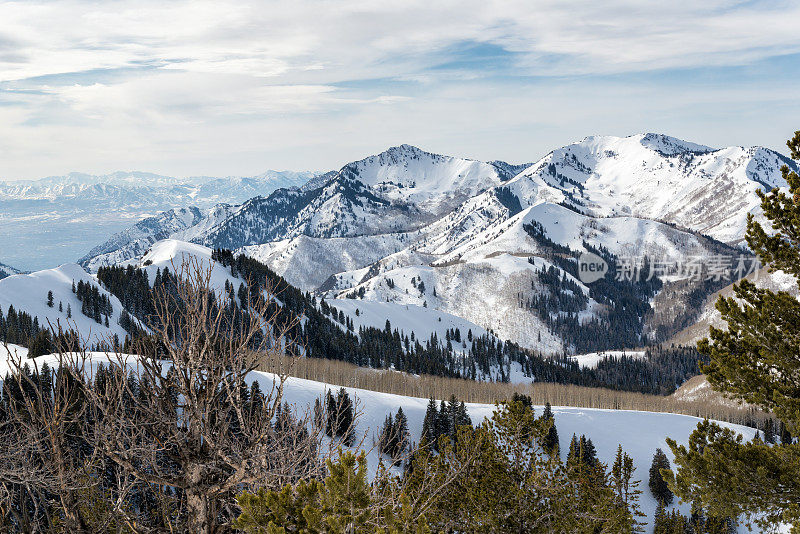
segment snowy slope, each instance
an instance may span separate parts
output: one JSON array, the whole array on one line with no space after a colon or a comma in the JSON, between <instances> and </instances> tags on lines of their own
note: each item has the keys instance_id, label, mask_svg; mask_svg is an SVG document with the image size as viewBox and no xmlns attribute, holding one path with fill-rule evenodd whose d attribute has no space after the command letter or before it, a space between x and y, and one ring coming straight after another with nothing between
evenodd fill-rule
<instances>
[{"instance_id":1,"label":"snowy slope","mask_svg":"<svg viewBox=\"0 0 800 534\"><path fill-rule=\"evenodd\" d=\"M682 415L661 413L567 407L554 407L555 420L559 434L561 452L566 454L571 436L585 434L593 440L601 462L612 463L618 443L633 458L636 469L635 476L643 481L639 486L643 491L641 498L642 509L651 523L657 504L650 494L647 485L648 470L656 448L661 448L672 458L665 440L668 436L683 444L701 419ZM366 446L371 446L386 416L401 407L408 418L410 435L416 443L419 439L428 400L350 388L346 388L352 397L357 399L357 406L363 411L358 419L357 433L366 437ZM315 399L323 395L327 389L339 387L318 382L291 377L286 385L285 398L301 412L311 408ZM491 415L496 406L485 404L467 404L468 412L474 424ZM755 429L726 423L720 423L741 433L747 441L753 438ZM371 473L377 468L378 456L373 449L367 456ZM258 373L262 387L271 384L270 374ZM676 506L687 515L691 509L688 504ZM543 408L538 406L534 408L540 415Z\"/></svg>"},{"instance_id":2,"label":"snowy slope","mask_svg":"<svg viewBox=\"0 0 800 534\"><path fill-rule=\"evenodd\" d=\"M245 254L269 266L290 283L304 290L314 290L323 284L332 274L357 269L375 262L406 247L408 242L414 239L413 235L401 233L361 236L342 238L320 238L301 235L295 238L244 247L237 251Z\"/></svg>"},{"instance_id":3,"label":"snowy slope","mask_svg":"<svg viewBox=\"0 0 800 534\"><path fill-rule=\"evenodd\" d=\"M560 440L560 449L565 455L572 435L584 434L591 438L601 461L611 464L619 444L634 459L635 477L642 481L639 487L643 492L639 503L651 524L656 504L647 487L648 469L656 448L661 448L673 460L665 440L668 436L681 443L686 443L689 435L701 420L694 417L675 414L618 410L610 410L570 407L554 407L553 411ZM371 477L376 472L380 457L374 445L378 432L387 415L395 413L401 406L408 419L411 440L419 441L428 400L346 387L360 414L356 422L357 443L362 436L365 448L369 449L367 455L368 467ZM298 413L305 414L311 410L315 399L322 397L329 390L336 390L340 387L320 382L291 377L285 383L284 398ZM491 416L495 409L494 405L469 403L466 407L474 425ZM263 391L271 391L275 376L269 373L254 372L251 379L259 381ZM746 440L753 439L755 429L726 423L720 424L741 433ZM90 369L107 361L107 355L92 352ZM36 364L40 366L46 362L52 366L58 363L53 355L36 358ZM7 373L7 364L0 357L0 378ZM691 510L689 504L679 504L674 507L678 507L685 515ZM128 356L129 365L135 365L135 357ZM536 406L535 410L541 415L542 407Z\"/></svg>"},{"instance_id":4,"label":"snowy slope","mask_svg":"<svg viewBox=\"0 0 800 534\"><path fill-rule=\"evenodd\" d=\"M16 274L20 274L20 271L6 264L0 263L0 279Z\"/></svg>"},{"instance_id":5,"label":"snowy slope","mask_svg":"<svg viewBox=\"0 0 800 534\"><path fill-rule=\"evenodd\" d=\"M534 266L525 258L505 254L469 263L458 263L437 267L429 265L410 265L387 270L350 289L330 292L332 296L343 297L349 293L364 288L364 301L390 302L403 306L426 307L460 317L485 329L493 331L499 338L512 340L548 353L560 352L562 345L561 340L553 336L536 316L518 306L518 294L523 291L530 291L531 281L534 277Z\"/></svg>"},{"instance_id":6,"label":"snowy slope","mask_svg":"<svg viewBox=\"0 0 800 534\"><path fill-rule=\"evenodd\" d=\"M118 324L123 307L117 298L103 289L97 281L76 264L64 264L58 268L11 276L0 280L0 308L5 314L12 305L18 311L24 311L37 318L41 327L46 329L50 323L56 328L59 323L65 330L72 328L79 332L83 339L91 344L107 340L117 334L122 341L127 333ZM109 327L98 323L81 313L81 303L72 291L72 283L82 281L99 287L100 293L110 297L114 313L109 316ZM47 291L53 291L54 305L51 309L47 304ZM68 320L67 313L68 305L72 308L72 317ZM61 303L63 311L58 310Z\"/></svg>"},{"instance_id":7,"label":"snowy slope","mask_svg":"<svg viewBox=\"0 0 800 534\"><path fill-rule=\"evenodd\" d=\"M80 262L91 269L100 264L131 259L142 254L144 245L136 240L153 240L169 237L192 240L210 246L219 246L234 249L251 245L258 245L305 236L323 239L410 232L433 221L467 199L507 180L522 167L500 162L487 163L428 153L414 147L402 145L363 160L346 165L337 173L329 173L311 181L301 189L280 189L266 196L254 197L241 205L229 208L225 214L208 215L202 220L181 218L183 225L173 224L174 215L163 214L148 221L142 231L126 231L93 250ZM338 271L327 271L322 280ZM95 259L102 254L111 254L105 259Z\"/></svg>"},{"instance_id":8,"label":"snowy slope","mask_svg":"<svg viewBox=\"0 0 800 534\"><path fill-rule=\"evenodd\" d=\"M708 296L700 307L697 321L674 335L669 341L671 343L687 345L692 345L701 339L708 337L710 326L725 329L727 325L722 319L720 312L715 307L717 301L720 296L727 298L734 296L732 284ZM766 269L762 269L746 278L758 287L768 289L774 292L784 291L800 299L800 287L796 279L783 271L777 271L770 274Z\"/></svg>"},{"instance_id":9,"label":"snowy slope","mask_svg":"<svg viewBox=\"0 0 800 534\"><path fill-rule=\"evenodd\" d=\"M5 315L10 304L18 311L24 311L38 319L41 327L47 327L48 321L55 326L58 320L65 329L73 328L91 345L116 334L122 340L127 334L118 324L123 308L117 297L107 292L93 275L89 274L77 264L64 264L59 268L11 276L0 280L0 307ZM231 275L230 271L211 260L212 250L201 245L172 239L159 241L152 245L141 259L123 262L119 265L131 264L146 270L151 286L155 279L157 271L167 268L174 273L180 269L184 261L190 262L190 267L197 266L204 270L211 268L210 284L213 289L222 292L227 281L237 289L245 280ZM81 303L72 291L73 279L76 284L81 280L97 286L102 294L109 295L115 313L109 317L109 327L99 324L81 313ZM54 308L47 307L47 293L50 289L54 293ZM67 319L68 304L72 311L72 319ZM59 303L64 311L59 312Z\"/></svg>"},{"instance_id":10,"label":"snowy slope","mask_svg":"<svg viewBox=\"0 0 800 534\"><path fill-rule=\"evenodd\" d=\"M715 149L656 134L642 134L623 138L608 136L587 138L580 142L555 150L508 184L523 203L531 204L549 200L542 191L543 183L564 193L564 201L578 209L599 216L626 215L667 221L711 236L721 241L737 244L742 242L747 212L759 213L760 203L755 190L787 186L780 173L780 167L785 164L796 169L796 164L778 153L761 147L733 147Z\"/></svg>"},{"instance_id":11,"label":"snowy slope","mask_svg":"<svg viewBox=\"0 0 800 534\"><path fill-rule=\"evenodd\" d=\"M618 256L665 258L676 261L695 256L710 256L726 250L724 246L709 239L655 221L626 217L595 218L580 214L557 204L544 203L535 205L509 217L507 212L489 224L463 227L459 239L451 239L452 234L447 228L438 235L428 227L421 231L428 236L402 251L373 264L370 268L336 274L324 288L327 295L341 297L354 292L363 292L363 299L431 307L460 317L494 331L498 336L547 353L562 352L566 342L553 335L536 315L520 307L520 301L544 289L538 284L537 271L552 267L589 292L588 287L546 259L546 249L524 229L534 222L540 224L548 238L575 251L585 250L582 243L605 247ZM583 318L598 316L602 308L591 299ZM441 220L431 227L448 227ZM424 283L425 292L418 289L420 279Z\"/></svg>"},{"instance_id":12,"label":"snowy slope","mask_svg":"<svg viewBox=\"0 0 800 534\"><path fill-rule=\"evenodd\" d=\"M420 231L418 236L426 251L442 254L526 208L542 204L563 204L594 217L633 217L666 221L733 243L741 243L746 212L758 212L756 190L785 185L779 174L779 166L794 163L777 153L759 147L715 149L656 134L643 134L629 137L594 137L556 150L512 178L512 173L524 168L500 162L487 163L432 154L406 144L350 164L301 191L280 190L268 196L256 198L226 212L207 216L202 225L195 219L177 228L168 216L152 222L146 236L174 237L232 249L287 240L303 235L323 239ZM123 248L126 240L114 239L87 254L83 265L97 264L91 257ZM142 246L133 246L108 260L130 259L143 252ZM187 233L186 226L198 224L197 228ZM299 246L297 254L306 255ZM279 260L286 263L286 253Z\"/></svg>"},{"instance_id":13,"label":"snowy slope","mask_svg":"<svg viewBox=\"0 0 800 534\"><path fill-rule=\"evenodd\" d=\"M583 368L596 368L598 364L601 361L606 358L612 359L624 357L637 359L641 359L645 357L645 351L603 351L576 355L569 357L574 360Z\"/></svg>"},{"instance_id":14,"label":"snowy slope","mask_svg":"<svg viewBox=\"0 0 800 534\"><path fill-rule=\"evenodd\" d=\"M112 236L107 242L92 249L87 255L78 262L91 272L96 272L99 267L113 265L141 256L157 241L170 237L188 240L212 226L229 215L233 208L225 203L203 211L196 207L183 208L170 210L138 222L134 226Z\"/></svg>"},{"instance_id":15,"label":"snowy slope","mask_svg":"<svg viewBox=\"0 0 800 534\"><path fill-rule=\"evenodd\" d=\"M387 319L390 323L392 331L399 330L401 337L410 336L413 332L414 338L424 342L430 339L434 333L439 341L444 343L448 330L458 329L463 340L463 345L453 341L453 347L456 352L465 352L468 333L471 331L475 337L487 334L486 330L480 326L465 320L460 317L428 308L419 307L411 304L405 305L386 302L368 301L349 299L333 299L326 301L328 305L339 310L352 319L356 333L362 326L384 329Z\"/></svg>"},{"instance_id":16,"label":"snowy slope","mask_svg":"<svg viewBox=\"0 0 800 534\"><path fill-rule=\"evenodd\" d=\"M16 359L17 358L26 359L28 354L28 349L19 345L11 344L7 344L0 343L0 377L4 377L8 370L7 362L9 357Z\"/></svg>"},{"instance_id":17,"label":"snowy slope","mask_svg":"<svg viewBox=\"0 0 800 534\"><path fill-rule=\"evenodd\" d=\"M502 182L510 166L502 162L495 164L429 153L410 145L405 144L397 147L393 147L382 153L347 165L340 171L341 175L354 178L371 187L378 194L390 200L416 204L424 210L441 216L464 200Z\"/></svg>"},{"instance_id":18,"label":"snowy slope","mask_svg":"<svg viewBox=\"0 0 800 534\"><path fill-rule=\"evenodd\" d=\"M147 272L149 281L152 286L159 270L167 269L174 274L180 271L185 262L190 270L199 268L202 273L210 269L210 287L218 292L224 290L227 281L236 289L245 281L240 278L232 276L229 270L211 259L212 250L204 246L173 239L167 239L155 243L139 261L127 262Z\"/></svg>"}]
</instances>

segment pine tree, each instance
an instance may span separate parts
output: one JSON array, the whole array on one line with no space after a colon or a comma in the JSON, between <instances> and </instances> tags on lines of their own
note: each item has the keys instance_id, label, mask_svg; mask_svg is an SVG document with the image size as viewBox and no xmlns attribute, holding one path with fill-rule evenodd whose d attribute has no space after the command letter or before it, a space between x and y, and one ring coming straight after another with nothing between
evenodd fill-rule
<instances>
[{"instance_id":1,"label":"pine tree","mask_svg":"<svg viewBox=\"0 0 800 534\"><path fill-rule=\"evenodd\" d=\"M441 400L439 407L437 421L437 437L443 435L452 437L453 433L451 430L450 424L452 420L449 413L448 406L444 400Z\"/></svg>"},{"instance_id":2,"label":"pine tree","mask_svg":"<svg viewBox=\"0 0 800 534\"><path fill-rule=\"evenodd\" d=\"M431 398L428 404L422 427L422 431L420 439L420 445L430 450L434 449L437 445L438 435L438 426L437 424L439 416L435 399Z\"/></svg>"},{"instance_id":3,"label":"pine tree","mask_svg":"<svg viewBox=\"0 0 800 534\"><path fill-rule=\"evenodd\" d=\"M329 389L326 394L326 407L325 411L326 415L326 434L330 437L335 437L338 433L338 422L337 424L338 411L335 398Z\"/></svg>"},{"instance_id":4,"label":"pine tree","mask_svg":"<svg viewBox=\"0 0 800 534\"><path fill-rule=\"evenodd\" d=\"M551 404L547 402L543 411L542 420L550 422L550 427L547 434L544 439L542 445L546 450L551 452L551 454L558 454L559 444L559 438L552 410Z\"/></svg>"},{"instance_id":5,"label":"pine tree","mask_svg":"<svg viewBox=\"0 0 800 534\"><path fill-rule=\"evenodd\" d=\"M638 496L642 493L638 488L639 481L634 479L633 475L635 468L633 464L633 460L628 454L624 452L621 445L619 445L611 471L612 486L616 492L618 501L623 504L636 516L642 516L638 509Z\"/></svg>"},{"instance_id":6,"label":"pine tree","mask_svg":"<svg viewBox=\"0 0 800 534\"><path fill-rule=\"evenodd\" d=\"M335 398L330 391L327 392L326 401L326 434L331 437L342 438L344 444L349 446L353 444L355 439L354 425L355 419L355 412L353 404L345 388L340 388Z\"/></svg>"},{"instance_id":7,"label":"pine tree","mask_svg":"<svg viewBox=\"0 0 800 534\"><path fill-rule=\"evenodd\" d=\"M728 325L726 330L711 327L709 339L699 342L698 348L710 361L703 369L711 385L719 391L772 412L792 435L800 433L800 301L787 292L762 289L746 279L734 285L734 297L719 298L717 308ZM676 472L669 486L683 501L697 501L715 517L737 517L741 511L763 528L773 527L781 522L793 525L793 532L800 532L800 443L784 443L772 446L759 441L746 443L739 439L733 431L705 421L691 434L688 446L680 446L673 440L667 440L675 456ZM800 176L785 166L780 170L789 187L788 194L776 187L768 193L758 192L765 217L771 221L773 232L767 233L752 215L748 213L747 244L771 270L779 269L793 276L800 289ZM800 131L787 143L793 159L800 160Z\"/></svg>"},{"instance_id":8,"label":"pine tree","mask_svg":"<svg viewBox=\"0 0 800 534\"><path fill-rule=\"evenodd\" d=\"M567 459L568 463L575 463L580 461L580 447L579 442L577 436L573 433L568 450Z\"/></svg>"},{"instance_id":9,"label":"pine tree","mask_svg":"<svg viewBox=\"0 0 800 534\"><path fill-rule=\"evenodd\" d=\"M654 527L653 534L672 534L672 530L668 523L669 519L665 509L665 505L662 500L658 500L658 502L654 517Z\"/></svg>"},{"instance_id":10,"label":"pine tree","mask_svg":"<svg viewBox=\"0 0 800 534\"><path fill-rule=\"evenodd\" d=\"M764 425L764 442L770 444L774 444L776 440L774 425L774 420L770 417L765 420Z\"/></svg>"},{"instance_id":11,"label":"pine tree","mask_svg":"<svg viewBox=\"0 0 800 534\"><path fill-rule=\"evenodd\" d=\"M47 294L47 306L52 308L54 305L54 299L52 290L49 290Z\"/></svg>"},{"instance_id":12,"label":"pine tree","mask_svg":"<svg viewBox=\"0 0 800 534\"><path fill-rule=\"evenodd\" d=\"M394 429L393 422L391 415L387 415L381 428L379 434L378 447L381 454L385 454L389 456L393 456Z\"/></svg>"},{"instance_id":13,"label":"pine tree","mask_svg":"<svg viewBox=\"0 0 800 534\"><path fill-rule=\"evenodd\" d=\"M591 466L596 466L598 462L596 453L596 449L591 439L586 437L587 436L582 435L580 439L580 448L582 452L581 459L582 463Z\"/></svg>"},{"instance_id":14,"label":"pine tree","mask_svg":"<svg viewBox=\"0 0 800 534\"><path fill-rule=\"evenodd\" d=\"M654 498L658 501L663 502L665 506L669 506L672 502L673 498L673 493L669 488L667 483L661 475L661 470L670 470L670 464L666 454L659 448L657 448L653 457L649 473L649 487Z\"/></svg>"}]
</instances>

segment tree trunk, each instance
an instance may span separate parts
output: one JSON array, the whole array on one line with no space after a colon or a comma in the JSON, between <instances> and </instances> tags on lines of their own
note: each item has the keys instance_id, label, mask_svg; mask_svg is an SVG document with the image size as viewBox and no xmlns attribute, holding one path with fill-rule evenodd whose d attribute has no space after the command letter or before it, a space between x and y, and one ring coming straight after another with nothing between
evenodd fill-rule
<instances>
[{"instance_id":1,"label":"tree trunk","mask_svg":"<svg viewBox=\"0 0 800 534\"><path fill-rule=\"evenodd\" d=\"M187 523L190 532L200 534L213 534L215 530L215 519L211 509L212 508L210 500L204 495L194 490L187 489L185 493L187 506Z\"/></svg>"}]
</instances>

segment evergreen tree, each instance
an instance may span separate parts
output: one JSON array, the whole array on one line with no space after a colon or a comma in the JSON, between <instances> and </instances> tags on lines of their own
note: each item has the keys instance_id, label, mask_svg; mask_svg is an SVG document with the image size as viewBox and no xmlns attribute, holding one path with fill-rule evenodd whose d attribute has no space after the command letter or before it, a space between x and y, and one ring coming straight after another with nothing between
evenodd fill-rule
<instances>
[{"instance_id":1,"label":"evergreen tree","mask_svg":"<svg viewBox=\"0 0 800 534\"><path fill-rule=\"evenodd\" d=\"M582 463L591 466L596 466L598 462L596 453L596 449L591 439L586 437L587 436L582 435L580 439L580 450L582 451L581 458Z\"/></svg>"},{"instance_id":2,"label":"evergreen tree","mask_svg":"<svg viewBox=\"0 0 800 534\"><path fill-rule=\"evenodd\" d=\"M428 404L422 427L422 431L420 441L421 446L426 448L429 450L436 448L439 434L438 433L438 420L439 416L435 399L431 398Z\"/></svg>"},{"instance_id":3,"label":"evergreen tree","mask_svg":"<svg viewBox=\"0 0 800 534\"><path fill-rule=\"evenodd\" d=\"M550 422L550 427L543 441L542 446L547 450L554 454L558 454L559 444L559 438L552 410L551 404L547 402L544 409L542 417L543 420Z\"/></svg>"},{"instance_id":4,"label":"evergreen tree","mask_svg":"<svg viewBox=\"0 0 800 534\"><path fill-rule=\"evenodd\" d=\"M672 529L669 528L668 521L668 516L665 509L665 505L662 500L658 500L658 502L654 517L654 525L653 534L672 534Z\"/></svg>"},{"instance_id":5,"label":"evergreen tree","mask_svg":"<svg viewBox=\"0 0 800 534\"><path fill-rule=\"evenodd\" d=\"M658 501L663 502L665 506L669 506L672 502L673 498L673 494L668 485L661 474L661 470L670 470L670 464L666 454L659 448L657 448L653 457L649 473L649 487L654 498Z\"/></svg>"},{"instance_id":6,"label":"evergreen tree","mask_svg":"<svg viewBox=\"0 0 800 534\"><path fill-rule=\"evenodd\" d=\"M633 475L635 468L633 464L633 460L628 454L624 452L621 445L619 445L611 471L611 476L612 486L616 492L618 501L623 504L637 517L643 516L638 509L638 496L642 493L638 489L639 481L634 479Z\"/></svg>"},{"instance_id":7,"label":"evergreen tree","mask_svg":"<svg viewBox=\"0 0 800 534\"><path fill-rule=\"evenodd\" d=\"M355 413L354 406L345 388L340 388L335 398L329 390L326 399L327 410L326 431L327 435L337 438L342 438L344 444L349 446L353 444L355 440L354 424L355 422Z\"/></svg>"},{"instance_id":8,"label":"evergreen tree","mask_svg":"<svg viewBox=\"0 0 800 534\"><path fill-rule=\"evenodd\" d=\"M785 426L790 434L800 435L800 301L789 293L759 288L747 279L734 285L734 297L719 298L717 308L728 325L726 330L711 327L709 338L700 342L698 348L710 361L703 369L711 385L719 391L772 412ZM683 500L698 502L714 517L736 517L742 512L764 529L782 523L791 524L794 532L800 532L800 444L792 443L771 446L760 441L745 443L732 431L705 420L690 437L688 447L679 445L673 440L667 441L675 454L676 471L670 482L670 488ZM768 193L758 192L765 217L771 221L773 232L767 233L752 215L748 214L747 244L771 270L779 269L793 276L800 289L800 176L784 165L781 172L789 187L788 194L775 187ZM793 159L800 160L800 131L787 143Z\"/></svg>"},{"instance_id":9,"label":"evergreen tree","mask_svg":"<svg viewBox=\"0 0 800 534\"><path fill-rule=\"evenodd\" d=\"M54 299L52 290L49 290L47 294L47 305L52 308L54 305Z\"/></svg>"},{"instance_id":10,"label":"evergreen tree","mask_svg":"<svg viewBox=\"0 0 800 534\"><path fill-rule=\"evenodd\" d=\"M36 336L30 344L29 348L28 357L34 357L49 354L53 352L53 345L49 330L40 330Z\"/></svg>"},{"instance_id":11,"label":"evergreen tree","mask_svg":"<svg viewBox=\"0 0 800 534\"><path fill-rule=\"evenodd\" d=\"M328 476L323 480L302 481L296 486L287 486L280 491L261 489L255 493L243 492L236 500L242 512L233 523L233 528L251 534L310 533L372 534L376 532L397 533L405 532L422 534L430 532L424 518L412 518L408 498L396 503L387 500L371 486L367 479L367 462L363 453L357 456L349 452L342 455L337 462L327 461Z\"/></svg>"},{"instance_id":12,"label":"evergreen tree","mask_svg":"<svg viewBox=\"0 0 800 534\"><path fill-rule=\"evenodd\" d=\"M395 445L395 452L394 457L397 457L405 451L408 445L409 438L408 421L401 407L400 407L395 417L394 424L394 434L396 438Z\"/></svg>"},{"instance_id":13,"label":"evergreen tree","mask_svg":"<svg viewBox=\"0 0 800 534\"><path fill-rule=\"evenodd\" d=\"M774 427L774 420L770 417L765 420L764 425L764 442L770 444L774 444L776 440L775 432Z\"/></svg>"}]
</instances>

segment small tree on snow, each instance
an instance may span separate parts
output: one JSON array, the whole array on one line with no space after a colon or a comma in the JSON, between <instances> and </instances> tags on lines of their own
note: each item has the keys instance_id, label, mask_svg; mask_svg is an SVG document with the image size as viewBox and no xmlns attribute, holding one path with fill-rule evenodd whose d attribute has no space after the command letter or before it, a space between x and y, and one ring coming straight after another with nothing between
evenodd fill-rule
<instances>
[{"instance_id":1,"label":"small tree on snow","mask_svg":"<svg viewBox=\"0 0 800 534\"><path fill-rule=\"evenodd\" d=\"M651 492L656 500L664 503L665 507L671 504L673 499L673 494L661 474L661 469L670 470L670 463L665 453L659 447L655 452L651 465L649 473L649 485Z\"/></svg>"}]
</instances>

